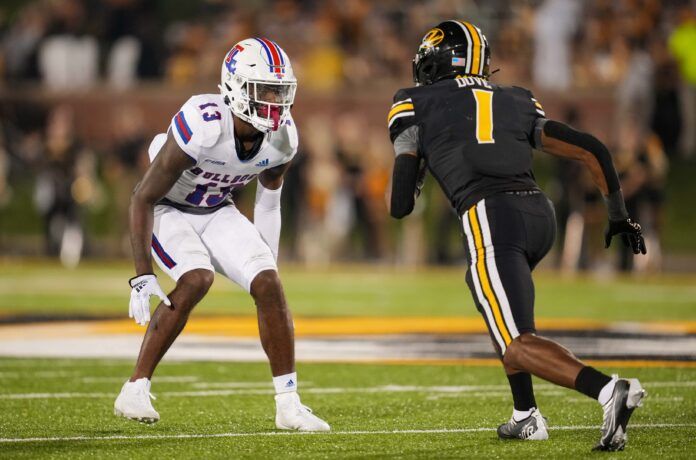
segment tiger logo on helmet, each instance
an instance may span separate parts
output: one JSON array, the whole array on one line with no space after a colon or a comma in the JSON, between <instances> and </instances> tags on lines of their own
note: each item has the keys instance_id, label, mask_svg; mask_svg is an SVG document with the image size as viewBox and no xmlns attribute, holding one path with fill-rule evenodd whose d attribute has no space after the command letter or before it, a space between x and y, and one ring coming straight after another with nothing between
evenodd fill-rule
<instances>
[{"instance_id":1,"label":"tiger logo on helmet","mask_svg":"<svg viewBox=\"0 0 696 460\"><path fill-rule=\"evenodd\" d=\"M444 38L444 32L440 29L436 27L432 29L423 37L419 50L424 49L432 48L438 45Z\"/></svg>"}]
</instances>

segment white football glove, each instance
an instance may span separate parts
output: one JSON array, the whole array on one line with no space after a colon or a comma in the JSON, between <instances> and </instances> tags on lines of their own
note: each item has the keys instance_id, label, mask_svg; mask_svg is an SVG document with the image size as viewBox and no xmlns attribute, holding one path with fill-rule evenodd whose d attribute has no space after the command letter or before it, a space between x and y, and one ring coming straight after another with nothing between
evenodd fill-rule
<instances>
[{"instance_id":1,"label":"white football glove","mask_svg":"<svg viewBox=\"0 0 696 460\"><path fill-rule=\"evenodd\" d=\"M130 279L129 283L132 289L131 292L129 307L129 317L134 318L136 323L140 325L145 325L150 319L150 296L154 295L160 298L167 306L171 306L171 302L165 294L159 285L155 274L145 274Z\"/></svg>"}]
</instances>

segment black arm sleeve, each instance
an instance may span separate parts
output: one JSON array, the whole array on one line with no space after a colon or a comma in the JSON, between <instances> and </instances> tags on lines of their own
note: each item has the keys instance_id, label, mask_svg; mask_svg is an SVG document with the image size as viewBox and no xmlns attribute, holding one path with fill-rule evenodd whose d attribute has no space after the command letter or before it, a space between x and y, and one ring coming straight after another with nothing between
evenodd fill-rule
<instances>
[{"instance_id":1,"label":"black arm sleeve","mask_svg":"<svg viewBox=\"0 0 696 460\"><path fill-rule=\"evenodd\" d=\"M607 185L609 195L616 191L620 190L620 182L609 151L603 143L590 134L578 131L563 123L552 120L544 120L542 129L545 135L579 147L592 154L597 160L603 172Z\"/></svg>"},{"instance_id":2,"label":"black arm sleeve","mask_svg":"<svg viewBox=\"0 0 696 460\"><path fill-rule=\"evenodd\" d=\"M403 154L396 157L393 171L391 201L390 212L392 217L400 219L408 215L412 212L415 201L415 192L418 180L420 159L413 155Z\"/></svg>"}]
</instances>

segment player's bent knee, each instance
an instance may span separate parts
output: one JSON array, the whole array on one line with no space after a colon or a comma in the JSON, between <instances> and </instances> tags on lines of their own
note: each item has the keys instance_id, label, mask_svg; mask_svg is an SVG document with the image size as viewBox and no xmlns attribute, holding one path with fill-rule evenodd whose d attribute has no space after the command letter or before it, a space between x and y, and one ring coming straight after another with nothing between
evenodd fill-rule
<instances>
[{"instance_id":1,"label":"player's bent knee","mask_svg":"<svg viewBox=\"0 0 696 460\"><path fill-rule=\"evenodd\" d=\"M534 340L534 334L530 333L522 333L522 334L514 338L507 347L502 360L504 365L513 368L520 369L522 368L521 359L526 353L526 349L530 342Z\"/></svg>"},{"instance_id":2,"label":"player's bent knee","mask_svg":"<svg viewBox=\"0 0 696 460\"><path fill-rule=\"evenodd\" d=\"M184 286L193 291L199 296L202 296L206 294L212 285L214 280L214 274L212 271L205 269L195 269L185 273L177 282L177 286Z\"/></svg>"},{"instance_id":3,"label":"player's bent knee","mask_svg":"<svg viewBox=\"0 0 696 460\"><path fill-rule=\"evenodd\" d=\"M509 367L513 368L517 368L517 364L516 360L517 356L516 344L514 339L508 346L502 356L503 365Z\"/></svg>"},{"instance_id":4,"label":"player's bent knee","mask_svg":"<svg viewBox=\"0 0 696 460\"><path fill-rule=\"evenodd\" d=\"M282 286L280 279L276 270L272 270L263 270L255 276L251 283L250 293L256 301L268 298L280 298L282 295Z\"/></svg>"}]
</instances>

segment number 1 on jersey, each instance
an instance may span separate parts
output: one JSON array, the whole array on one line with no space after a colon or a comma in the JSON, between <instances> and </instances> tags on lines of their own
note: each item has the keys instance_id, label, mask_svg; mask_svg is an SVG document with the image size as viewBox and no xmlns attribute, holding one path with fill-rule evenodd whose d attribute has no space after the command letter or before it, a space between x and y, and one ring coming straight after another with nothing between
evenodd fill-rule
<instances>
[{"instance_id":1,"label":"number 1 on jersey","mask_svg":"<svg viewBox=\"0 0 696 460\"><path fill-rule=\"evenodd\" d=\"M492 103L493 93L492 91L477 89L472 89L473 94L476 102L476 136L479 144L491 143L495 143L493 136L493 118Z\"/></svg>"}]
</instances>

